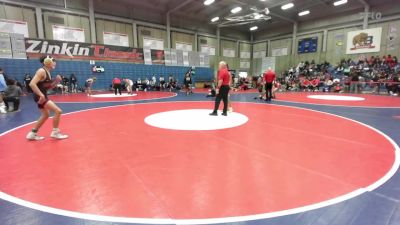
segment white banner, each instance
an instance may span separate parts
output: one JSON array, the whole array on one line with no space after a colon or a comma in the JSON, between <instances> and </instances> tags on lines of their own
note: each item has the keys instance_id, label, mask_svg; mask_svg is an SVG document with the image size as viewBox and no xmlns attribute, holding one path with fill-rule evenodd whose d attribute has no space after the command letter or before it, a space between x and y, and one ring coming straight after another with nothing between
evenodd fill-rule
<instances>
[{"instance_id":1,"label":"white banner","mask_svg":"<svg viewBox=\"0 0 400 225\"><path fill-rule=\"evenodd\" d=\"M171 50L170 52L171 56L170 54L171 60L171 64L172 66L176 66L178 65L177 58L177 54L176 50L172 49Z\"/></svg>"},{"instance_id":2,"label":"white banner","mask_svg":"<svg viewBox=\"0 0 400 225\"><path fill-rule=\"evenodd\" d=\"M152 65L151 50L151 49L146 48L148 49L143 49L144 57L144 63L147 65Z\"/></svg>"},{"instance_id":3,"label":"white banner","mask_svg":"<svg viewBox=\"0 0 400 225\"><path fill-rule=\"evenodd\" d=\"M176 47L174 47L178 50L187 51L193 51L193 49L192 44L179 42L176 42Z\"/></svg>"},{"instance_id":4,"label":"white banner","mask_svg":"<svg viewBox=\"0 0 400 225\"><path fill-rule=\"evenodd\" d=\"M172 66L171 54L171 50L169 49L165 49L164 51L164 55L165 59L164 57L165 62L165 66Z\"/></svg>"},{"instance_id":5,"label":"white banner","mask_svg":"<svg viewBox=\"0 0 400 225\"><path fill-rule=\"evenodd\" d=\"M0 33L0 58L11 58L13 57L12 52L12 47L10 38L10 34L6 33Z\"/></svg>"},{"instance_id":6,"label":"white banner","mask_svg":"<svg viewBox=\"0 0 400 225\"><path fill-rule=\"evenodd\" d=\"M263 73L264 72L269 68L271 68L274 72L275 70L276 58L274 57L263 57L262 60L261 72Z\"/></svg>"},{"instance_id":7,"label":"white banner","mask_svg":"<svg viewBox=\"0 0 400 225\"><path fill-rule=\"evenodd\" d=\"M164 41L160 39L149 38L147 37L143 37L143 48L149 49L160 50L164 50Z\"/></svg>"},{"instance_id":8,"label":"white banner","mask_svg":"<svg viewBox=\"0 0 400 225\"><path fill-rule=\"evenodd\" d=\"M211 46L205 45L201 45L201 52L204 53L205 53L211 56L215 56L216 54L216 48Z\"/></svg>"},{"instance_id":9,"label":"white banner","mask_svg":"<svg viewBox=\"0 0 400 225\"><path fill-rule=\"evenodd\" d=\"M397 33L398 33L397 27L395 23L389 23L389 27L388 34L387 39L388 37L387 46L387 51L392 51L397 49L399 45L397 39L398 41L398 37Z\"/></svg>"},{"instance_id":10,"label":"white banner","mask_svg":"<svg viewBox=\"0 0 400 225\"><path fill-rule=\"evenodd\" d=\"M23 34L10 34L11 43L13 55L13 58L24 59L26 59L27 58L25 44L25 39Z\"/></svg>"},{"instance_id":11,"label":"white banner","mask_svg":"<svg viewBox=\"0 0 400 225\"><path fill-rule=\"evenodd\" d=\"M85 34L84 29L80 28L65 27L56 25L55 25L52 26L53 34L53 40L57 40L73 42L85 42Z\"/></svg>"},{"instance_id":12,"label":"white banner","mask_svg":"<svg viewBox=\"0 0 400 225\"><path fill-rule=\"evenodd\" d=\"M245 59L250 59L251 57L251 55L249 51L241 51L240 54L240 58Z\"/></svg>"},{"instance_id":13,"label":"white banner","mask_svg":"<svg viewBox=\"0 0 400 225\"><path fill-rule=\"evenodd\" d=\"M0 19L0 32L7 33L13 33L25 35L23 36L28 39L29 35L27 22L21 21L8 20Z\"/></svg>"},{"instance_id":14,"label":"white banner","mask_svg":"<svg viewBox=\"0 0 400 225\"><path fill-rule=\"evenodd\" d=\"M381 43L382 28L380 26L379 28L375 28L363 30L353 31L347 33L347 39L346 54L354 54L363 53L378 52L380 51Z\"/></svg>"},{"instance_id":15,"label":"white banner","mask_svg":"<svg viewBox=\"0 0 400 225\"><path fill-rule=\"evenodd\" d=\"M282 48L273 49L272 48L271 53L273 57L276 56L284 56L288 55L288 48L286 47Z\"/></svg>"},{"instance_id":16,"label":"white banner","mask_svg":"<svg viewBox=\"0 0 400 225\"><path fill-rule=\"evenodd\" d=\"M235 50L233 49L228 48L224 48L223 51L223 56L225 57L229 57L234 58L235 56Z\"/></svg>"},{"instance_id":17,"label":"white banner","mask_svg":"<svg viewBox=\"0 0 400 225\"><path fill-rule=\"evenodd\" d=\"M118 33L108 32L103 32L103 36L104 44L107 45L111 45L120 46L129 47L129 39L127 34Z\"/></svg>"}]
</instances>

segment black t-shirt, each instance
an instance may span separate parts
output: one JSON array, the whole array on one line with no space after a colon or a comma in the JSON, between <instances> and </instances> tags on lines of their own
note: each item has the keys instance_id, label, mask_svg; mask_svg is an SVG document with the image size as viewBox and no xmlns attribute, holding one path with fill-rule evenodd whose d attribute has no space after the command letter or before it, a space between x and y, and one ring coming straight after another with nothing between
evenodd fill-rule
<instances>
[{"instance_id":1,"label":"black t-shirt","mask_svg":"<svg viewBox=\"0 0 400 225\"><path fill-rule=\"evenodd\" d=\"M70 81L73 85L74 84L77 82L77 79L74 77L70 77Z\"/></svg>"},{"instance_id":2,"label":"black t-shirt","mask_svg":"<svg viewBox=\"0 0 400 225\"><path fill-rule=\"evenodd\" d=\"M191 81L191 77L189 76L187 77L185 77L184 82L186 84L191 84L192 82Z\"/></svg>"},{"instance_id":3,"label":"black t-shirt","mask_svg":"<svg viewBox=\"0 0 400 225\"><path fill-rule=\"evenodd\" d=\"M24 80L25 84L27 85L31 82L32 78L30 77L25 77Z\"/></svg>"},{"instance_id":4,"label":"black t-shirt","mask_svg":"<svg viewBox=\"0 0 400 225\"><path fill-rule=\"evenodd\" d=\"M359 81L359 76L357 75L353 75L351 79L351 81Z\"/></svg>"}]
</instances>

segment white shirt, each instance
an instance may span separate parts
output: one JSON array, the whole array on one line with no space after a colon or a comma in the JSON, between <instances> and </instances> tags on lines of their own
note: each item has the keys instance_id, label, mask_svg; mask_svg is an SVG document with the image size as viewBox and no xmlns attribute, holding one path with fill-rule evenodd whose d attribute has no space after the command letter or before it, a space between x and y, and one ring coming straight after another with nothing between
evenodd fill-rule
<instances>
[{"instance_id":1,"label":"white shirt","mask_svg":"<svg viewBox=\"0 0 400 225\"><path fill-rule=\"evenodd\" d=\"M133 81L129 79L126 79L125 82L131 86L133 85Z\"/></svg>"}]
</instances>

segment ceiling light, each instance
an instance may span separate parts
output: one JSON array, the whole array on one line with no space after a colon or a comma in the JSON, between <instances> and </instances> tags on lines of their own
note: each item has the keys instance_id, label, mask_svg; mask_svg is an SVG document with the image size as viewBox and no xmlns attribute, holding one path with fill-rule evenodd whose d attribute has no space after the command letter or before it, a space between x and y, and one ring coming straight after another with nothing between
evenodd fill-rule
<instances>
[{"instance_id":1,"label":"ceiling light","mask_svg":"<svg viewBox=\"0 0 400 225\"><path fill-rule=\"evenodd\" d=\"M265 2L267 0L260 0L261 2Z\"/></svg>"},{"instance_id":2,"label":"ceiling light","mask_svg":"<svg viewBox=\"0 0 400 225\"><path fill-rule=\"evenodd\" d=\"M231 12L232 13L234 14L239 12L243 9L240 7L236 7L232 9Z\"/></svg>"},{"instance_id":3,"label":"ceiling light","mask_svg":"<svg viewBox=\"0 0 400 225\"><path fill-rule=\"evenodd\" d=\"M309 14L311 12L308 10L304 10L306 11L303 11L297 14L300 16L304 16Z\"/></svg>"},{"instance_id":4,"label":"ceiling light","mask_svg":"<svg viewBox=\"0 0 400 225\"><path fill-rule=\"evenodd\" d=\"M256 26L254 26L250 28L250 31L254 31L258 29L258 27Z\"/></svg>"},{"instance_id":5,"label":"ceiling light","mask_svg":"<svg viewBox=\"0 0 400 225\"><path fill-rule=\"evenodd\" d=\"M215 17L211 19L211 22L215 22L219 20L219 17Z\"/></svg>"},{"instance_id":6,"label":"ceiling light","mask_svg":"<svg viewBox=\"0 0 400 225\"><path fill-rule=\"evenodd\" d=\"M347 0L339 0L341 1L336 1L333 3L335 7L336 6L337 6L347 3Z\"/></svg>"},{"instance_id":7,"label":"ceiling light","mask_svg":"<svg viewBox=\"0 0 400 225\"><path fill-rule=\"evenodd\" d=\"M210 5L210 4L214 3L215 0L205 0L204 3L204 5Z\"/></svg>"},{"instance_id":8,"label":"ceiling light","mask_svg":"<svg viewBox=\"0 0 400 225\"><path fill-rule=\"evenodd\" d=\"M282 5L281 8L282 10L286 10L293 7L295 5L292 3L287 3L289 4Z\"/></svg>"}]
</instances>

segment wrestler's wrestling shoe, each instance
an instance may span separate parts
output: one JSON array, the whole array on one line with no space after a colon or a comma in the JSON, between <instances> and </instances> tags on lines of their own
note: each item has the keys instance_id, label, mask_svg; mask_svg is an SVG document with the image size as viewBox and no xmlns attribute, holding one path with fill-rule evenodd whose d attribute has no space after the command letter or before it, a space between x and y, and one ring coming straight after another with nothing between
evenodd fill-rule
<instances>
[{"instance_id":1,"label":"wrestler's wrestling shoe","mask_svg":"<svg viewBox=\"0 0 400 225\"><path fill-rule=\"evenodd\" d=\"M60 131L58 130L53 130L50 136L51 137L55 139L60 139L58 140L65 139L66 139L70 136L60 133Z\"/></svg>"},{"instance_id":2,"label":"wrestler's wrestling shoe","mask_svg":"<svg viewBox=\"0 0 400 225\"><path fill-rule=\"evenodd\" d=\"M38 134L36 133L35 133L31 131L31 132L28 133L26 137L28 140L35 141L39 141L45 139L44 137L36 135Z\"/></svg>"}]
</instances>

